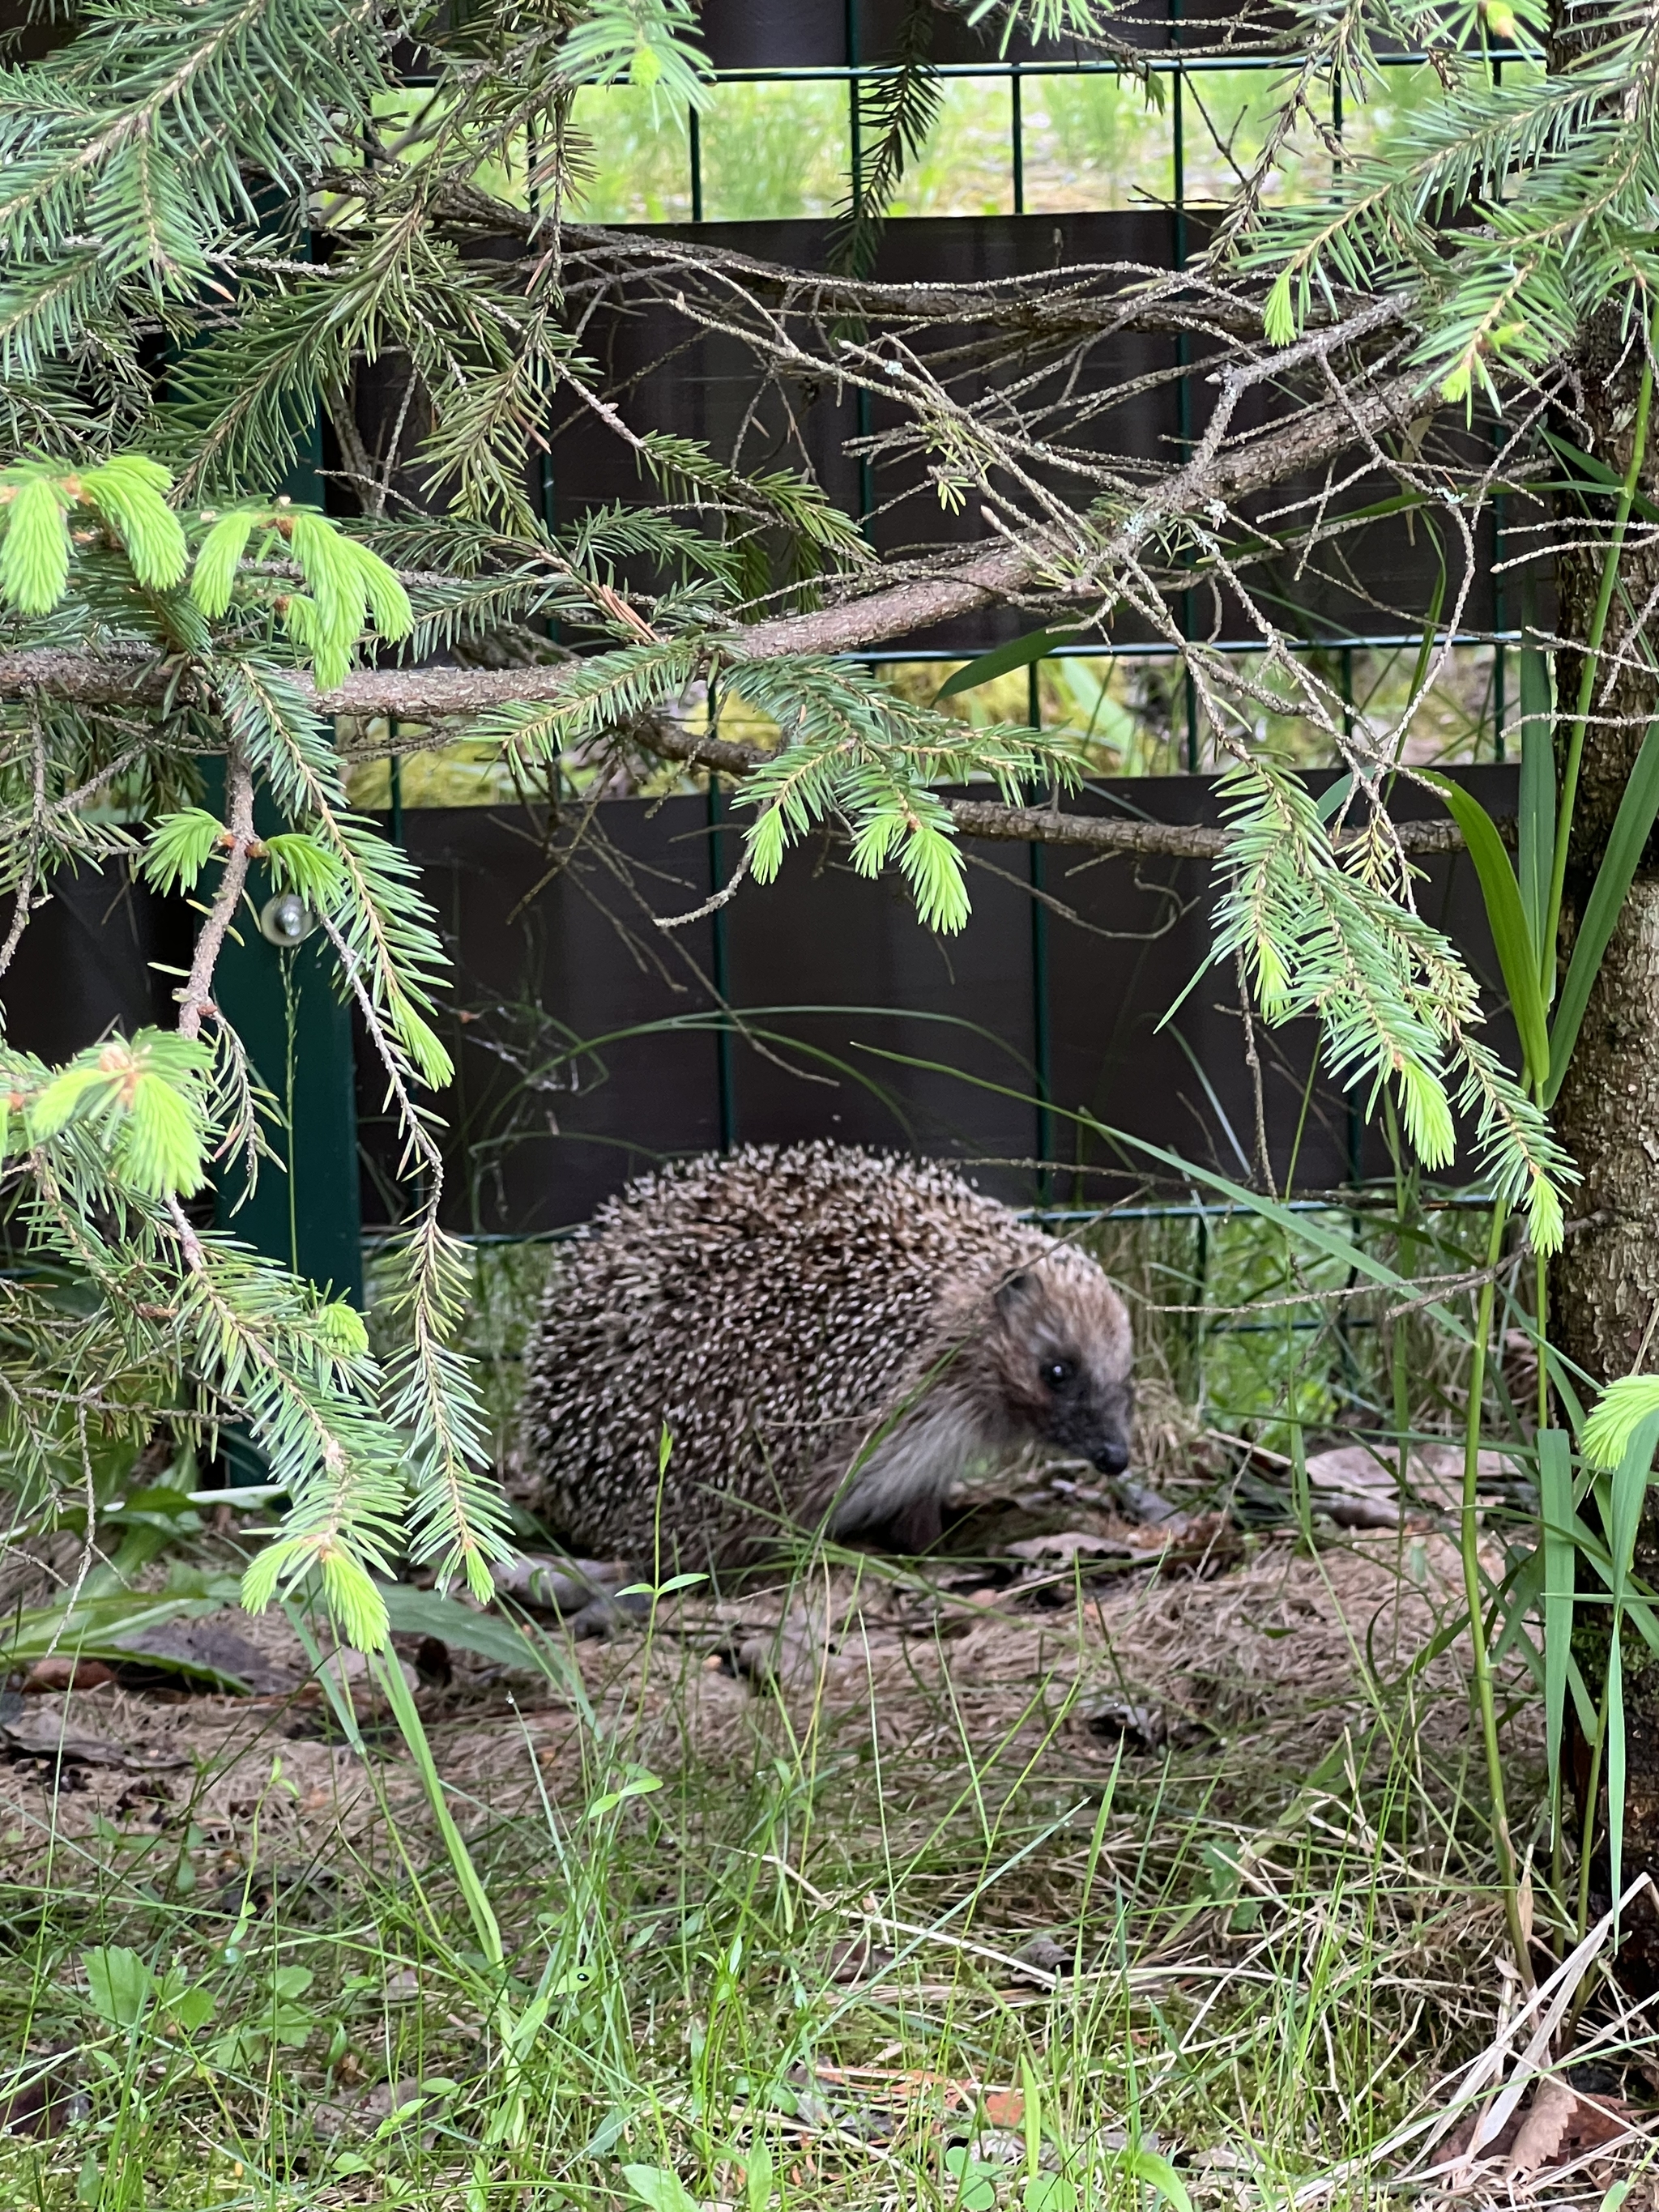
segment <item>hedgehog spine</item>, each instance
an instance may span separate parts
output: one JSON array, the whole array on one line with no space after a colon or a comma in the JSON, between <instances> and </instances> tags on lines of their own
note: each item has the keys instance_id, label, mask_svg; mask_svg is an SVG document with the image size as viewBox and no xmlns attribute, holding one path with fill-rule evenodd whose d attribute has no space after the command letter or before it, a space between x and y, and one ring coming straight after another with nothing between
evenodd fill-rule
<instances>
[{"instance_id":1,"label":"hedgehog spine","mask_svg":"<svg viewBox=\"0 0 1659 2212\"><path fill-rule=\"evenodd\" d=\"M820 1143L705 1156L640 1179L604 1206L554 1276L530 1362L522 1433L549 1519L575 1547L592 1554L711 1563L744 1557L791 1525L921 1547L937 1528L942 1492L966 1462L1041 1438L1116 1469L1127 1462L1131 1344L1127 1315L1099 1268L938 1166ZM658 1461L665 1429L672 1445L665 1470Z\"/></svg>"}]
</instances>

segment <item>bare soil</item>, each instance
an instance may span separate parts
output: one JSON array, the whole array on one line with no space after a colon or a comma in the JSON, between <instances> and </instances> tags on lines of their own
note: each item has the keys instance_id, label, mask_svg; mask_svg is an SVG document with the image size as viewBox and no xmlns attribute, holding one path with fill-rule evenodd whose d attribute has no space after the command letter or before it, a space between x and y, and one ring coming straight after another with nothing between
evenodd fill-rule
<instances>
[{"instance_id":1,"label":"bare soil","mask_svg":"<svg viewBox=\"0 0 1659 2212\"><path fill-rule=\"evenodd\" d=\"M949 1569L925 1579L872 1561L866 1570L823 1570L715 1601L692 1593L660 1605L654 1622L580 1643L549 1626L545 1669L508 1670L450 1650L450 1680L416 1692L441 1772L474 1808L463 1826L582 1796L599 1739L656 1772L752 1766L776 1737L866 1740L913 1778L969 1756L1029 1762L1055 1788L1097 1788L1116 1760L1193 1754L1237 1769L1307 1773L1366 1716L1372 1683L1397 1679L1461 1601L1457 1555L1444 1533L1411 1528L1358 1533L1308 1556L1290 1537L1229 1538L1197 1557L1135 1566L1052 1538L1011 1588ZM373 1757L368 1765L347 1741L286 1620L225 1614L221 1626L250 1641L296 1688L238 1698L116 1680L57 1695L7 1696L2 1718L28 1746L0 1763L0 1830L13 1870L113 1827L155 1832L188 1814L228 1869L263 1859L326 1860L341 1845L380 1856L384 1799L403 1830L426 1819L414 1770L359 1681L354 1702ZM1452 1745L1467 1726L1461 1698L1425 1695L1423 1726ZM1425 1670L1425 1692L1452 1689L1460 1674L1454 1654Z\"/></svg>"}]
</instances>

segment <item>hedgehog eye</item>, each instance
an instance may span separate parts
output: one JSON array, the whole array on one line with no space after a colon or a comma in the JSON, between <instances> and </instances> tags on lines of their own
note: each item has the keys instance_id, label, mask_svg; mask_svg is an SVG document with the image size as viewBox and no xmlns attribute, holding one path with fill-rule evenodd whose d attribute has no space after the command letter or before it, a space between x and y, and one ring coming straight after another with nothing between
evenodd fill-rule
<instances>
[{"instance_id":1,"label":"hedgehog eye","mask_svg":"<svg viewBox=\"0 0 1659 2212\"><path fill-rule=\"evenodd\" d=\"M1044 1379L1051 1388L1057 1390L1066 1386L1076 1374L1075 1362L1061 1359L1050 1362L1043 1370Z\"/></svg>"}]
</instances>

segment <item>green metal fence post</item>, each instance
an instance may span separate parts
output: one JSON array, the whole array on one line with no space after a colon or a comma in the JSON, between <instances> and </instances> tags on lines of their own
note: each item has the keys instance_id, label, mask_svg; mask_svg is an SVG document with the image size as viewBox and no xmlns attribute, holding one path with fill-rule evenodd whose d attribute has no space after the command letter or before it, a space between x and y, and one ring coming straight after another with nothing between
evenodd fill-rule
<instances>
[{"instance_id":1,"label":"green metal fence post","mask_svg":"<svg viewBox=\"0 0 1659 2212\"><path fill-rule=\"evenodd\" d=\"M254 1079L273 1097L283 1118L264 1132L273 1158L262 1158L252 1189L240 1157L221 1163L215 1181L215 1226L360 1309L364 1302L353 1044L349 1013L334 989L332 952L319 932L288 951L266 939L258 927L259 911L273 893L267 870L255 862L234 929L221 951L214 982L215 1000L246 1051ZM270 1469L240 1423L221 1432L222 1454L232 1485L264 1483ZM206 802L216 813L223 811L223 762L216 758L203 763ZM264 836L285 827L270 799L262 793L254 809L256 833Z\"/></svg>"},{"instance_id":2,"label":"green metal fence post","mask_svg":"<svg viewBox=\"0 0 1659 2212\"><path fill-rule=\"evenodd\" d=\"M226 1020L243 1041L257 1079L276 1099L285 1120L266 1137L280 1164L264 1161L251 1192L240 1161L225 1163L216 1183L216 1224L360 1308L364 1297L353 1043L349 1012L335 988L333 955L319 931L293 949L283 949L260 933L258 914L274 891L266 870L255 862L233 935L227 939L215 974L215 996ZM321 506L323 495L320 429L313 420L306 452L283 487L291 498ZM288 828L269 796L261 792L255 806L255 831L263 837ZM207 803L217 811L223 805L223 764L206 763Z\"/></svg>"},{"instance_id":3,"label":"green metal fence post","mask_svg":"<svg viewBox=\"0 0 1659 2212\"><path fill-rule=\"evenodd\" d=\"M721 1018L715 1032L719 1150L729 1153L736 1146L736 1105L732 1036L728 1020L729 1000L728 952L726 915L723 904L715 907L711 916L711 981ZM709 861L712 894L718 896L725 891L728 880L725 862L721 827L724 811L718 775L708 771L706 804L709 840ZM708 715L710 735L717 733L721 702L716 680L711 678L708 688Z\"/></svg>"},{"instance_id":4,"label":"green metal fence post","mask_svg":"<svg viewBox=\"0 0 1659 2212\"><path fill-rule=\"evenodd\" d=\"M1024 214L1024 125L1022 92L1022 73L1016 64L1010 73L1010 123L1012 163L1012 212L1017 216Z\"/></svg>"},{"instance_id":5,"label":"green metal fence post","mask_svg":"<svg viewBox=\"0 0 1659 2212\"><path fill-rule=\"evenodd\" d=\"M252 1191L240 1159L224 1164L216 1182L216 1224L359 1307L364 1297L352 1031L349 1012L335 988L334 958L325 938L317 932L295 948L283 949L260 933L258 914L273 891L267 872L255 863L234 937L227 939L215 977L215 997L226 1021L243 1041L256 1078L276 1101L283 1122L265 1133L276 1161L264 1160ZM263 836L285 826L269 799L262 795L256 809L256 829ZM212 781L222 779L222 765L214 762Z\"/></svg>"},{"instance_id":6,"label":"green metal fence post","mask_svg":"<svg viewBox=\"0 0 1659 2212\"><path fill-rule=\"evenodd\" d=\"M265 1161L251 1193L240 1162L228 1166L217 1182L216 1224L319 1285L361 1307L364 1295L350 1019L331 986L332 954L316 939L285 952L257 934L249 918L241 947L227 946L215 988L226 1019L242 1038L258 1076L276 1099L286 1125L266 1133L277 1162Z\"/></svg>"},{"instance_id":7,"label":"green metal fence post","mask_svg":"<svg viewBox=\"0 0 1659 2212\"><path fill-rule=\"evenodd\" d=\"M1052 1199L1052 1176L1049 1161L1054 1141L1051 1084L1048 909L1045 902L1045 855L1042 842L1033 840L1029 848L1029 874L1031 889L1031 961L1033 1005L1033 1045L1036 1101L1037 1203L1047 1206ZM1033 662L1028 672L1028 721L1034 731L1040 732L1042 726L1039 663ZM1038 795L1038 804L1054 799L1052 787Z\"/></svg>"},{"instance_id":8,"label":"green metal fence post","mask_svg":"<svg viewBox=\"0 0 1659 2212\"><path fill-rule=\"evenodd\" d=\"M1184 270L1188 261L1184 139L1184 70L1178 61L1173 70L1171 120L1173 206L1173 258L1176 270ZM1183 329L1176 336L1176 364L1181 372L1176 386L1179 450L1184 456L1192 451L1191 392L1188 375L1190 351L1187 331ZM1186 729L1185 763L1188 774L1197 774L1200 765L1200 717L1196 687L1188 658L1183 656L1182 667ZM1178 623L1182 637L1190 641L1194 629L1194 597L1189 586L1178 595ZM1170 0L1171 46L1179 44L1178 24L1182 17L1182 0ZM1180 566L1191 567L1191 548L1182 548Z\"/></svg>"}]
</instances>

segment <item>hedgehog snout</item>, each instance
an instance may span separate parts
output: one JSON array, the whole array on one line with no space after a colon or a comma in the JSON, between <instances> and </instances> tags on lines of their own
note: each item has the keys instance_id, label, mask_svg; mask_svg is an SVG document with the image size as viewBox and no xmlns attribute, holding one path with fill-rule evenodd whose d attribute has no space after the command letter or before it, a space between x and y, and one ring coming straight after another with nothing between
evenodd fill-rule
<instances>
[{"instance_id":1,"label":"hedgehog snout","mask_svg":"<svg viewBox=\"0 0 1659 2212\"><path fill-rule=\"evenodd\" d=\"M1101 1443L1091 1456L1091 1463L1101 1472L1112 1476L1122 1473L1129 1463L1130 1453L1127 1443L1121 1436L1113 1436Z\"/></svg>"},{"instance_id":2,"label":"hedgehog snout","mask_svg":"<svg viewBox=\"0 0 1659 2212\"><path fill-rule=\"evenodd\" d=\"M1133 1403L1132 1387L1116 1376L1108 1378L1091 1372L1085 1362L1073 1358L1044 1358L1039 1369L1046 1402L1035 1424L1048 1441L1086 1460L1103 1473L1115 1474L1124 1471L1130 1460L1129 1432Z\"/></svg>"},{"instance_id":3,"label":"hedgehog snout","mask_svg":"<svg viewBox=\"0 0 1659 2212\"><path fill-rule=\"evenodd\" d=\"M1087 1417L1071 1425L1073 1433L1064 1439L1102 1473L1113 1476L1126 1470L1130 1460L1128 1401L1115 1395L1104 1403L1089 1408Z\"/></svg>"}]
</instances>

